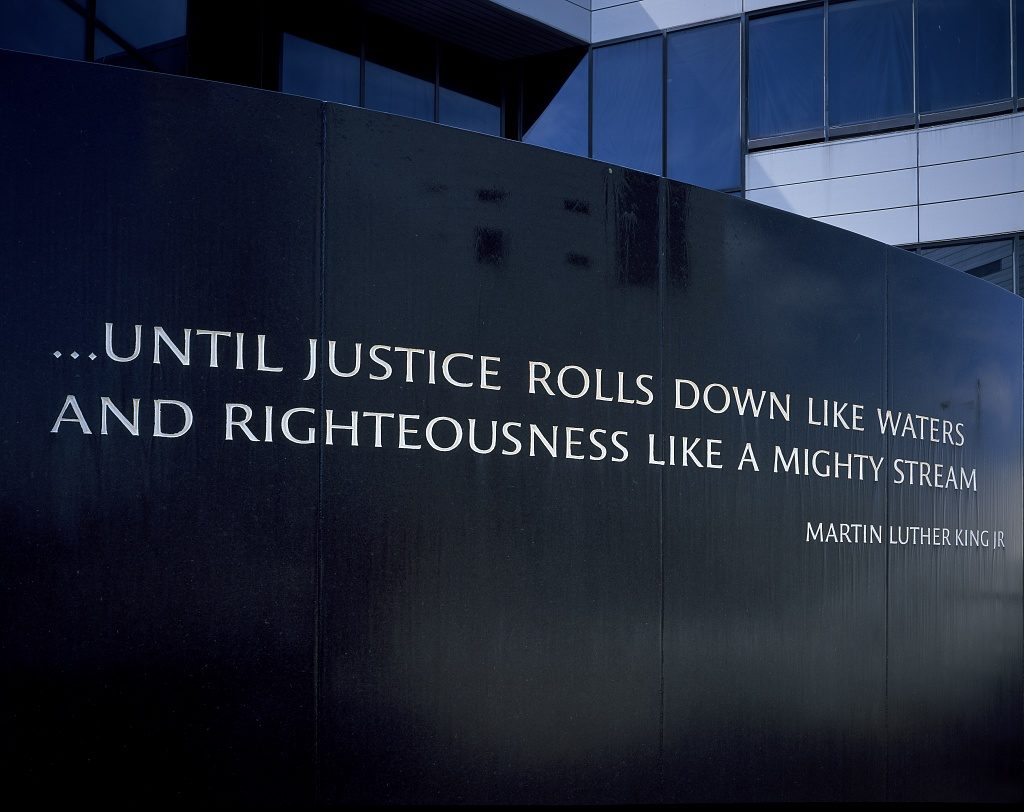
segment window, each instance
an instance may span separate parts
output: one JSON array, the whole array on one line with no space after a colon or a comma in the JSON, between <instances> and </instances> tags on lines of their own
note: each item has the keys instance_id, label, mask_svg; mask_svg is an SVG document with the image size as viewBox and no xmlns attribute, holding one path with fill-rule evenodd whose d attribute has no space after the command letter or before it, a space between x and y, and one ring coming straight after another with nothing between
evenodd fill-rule
<instances>
[{"instance_id":1,"label":"window","mask_svg":"<svg viewBox=\"0 0 1024 812\"><path fill-rule=\"evenodd\" d=\"M85 57L85 19L59 0L3 0L0 4L0 48L66 58L81 59Z\"/></svg>"},{"instance_id":2,"label":"window","mask_svg":"<svg viewBox=\"0 0 1024 812\"><path fill-rule=\"evenodd\" d=\"M920 112L924 114L976 106L1009 100L1011 95L1010 48L1010 0L918 0L918 64Z\"/></svg>"},{"instance_id":3,"label":"window","mask_svg":"<svg viewBox=\"0 0 1024 812\"><path fill-rule=\"evenodd\" d=\"M657 36L594 49L593 55L593 157L655 174L662 174L662 37Z\"/></svg>"},{"instance_id":4,"label":"window","mask_svg":"<svg viewBox=\"0 0 1024 812\"><path fill-rule=\"evenodd\" d=\"M1015 24L1015 32L1016 50L1015 54L1016 76L1016 94L1019 99L1024 99L1024 0L1016 0L1016 5L1014 10Z\"/></svg>"},{"instance_id":5,"label":"window","mask_svg":"<svg viewBox=\"0 0 1024 812\"><path fill-rule=\"evenodd\" d=\"M454 47L444 47L440 54L439 123L498 136L502 131L502 82L499 68L495 62Z\"/></svg>"},{"instance_id":6,"label":"window","mask_svg":"<svg viewBox=\"0 0 1024 812\"><path fill-rule=\"evenodd\" d=\"M431 121L435 120L434 103L436 52L434 42L413 32L379 22L370 26L366 46L365 83L365 106L372 109Z\"/></svg>"},{"instance_id":7,"label":"window","mask_svg":"<svg viewBox=\"0 0 1024 812\"><path fill-rule=\"evenodd\" d=\"M913 15L912 0L856 0L852 2L832 3L829 8L828 31L828 115L830 127L885 121L901 116L909 118L913 115Z\"/></svg>"},{"instance_id":8,"label":"window","mask_svg":"<svg viewBox=\"0 0 1024 812\"><path fill-rule=\"evenodd\" d=\"M990 282L1013 292L1019 292L1019 287L1015 280L1013 257L1013 239L942 246L920 249L920 255Z\"/></svg>"},{"instance_id":9,"label":"window","mask_svg":"<svg viewBox=\"0 0 1024 812\"><path fill-rule=\"evenodd\" d=\"M1019 294L1024 294L1024 289L1021 288L1024 286L1024 236L1018 235L1017 241L1016 260L1016 292Z\"/></svg>"},{"instance_id":10,"label":"window","mask_svg":"<svg viewBox=\"0 0 1024 812\"><path fill-rule=\"evenodd\" d=\"M575 51L532 59L524 68L522 98L523 111L522 138L524 142L583 156L588 155L589 71L589 56Z\"/></svg>"},{"instance_id":11,"label":"window","mask_svg":"<svg viewBox=\"0 0 1024 812\"><path fill-rule=\"evenodd\" d=\"M96 0L96 17L124 38L137 50L184 36L186 31L187 0L153 0L143 3L132 0ZM110 51L100 48L97 43L96 54L97 58L109 55Z\"/></svg>"},{"instance_id":12,"label":"window","mask_svg":"<svg viewBox=\"0 0 1024 812\"><path fill-rule=\"evenodd\" d=\"M741 107L740 66L740 21L728 22L680 31L668 36L667 143L667 175L672 178L719 190L737 189L740 185L740 111Z\"/></svg>"},{"instance_id":13,"label":"window","mask_svg":"<svg viewBox=\"0 0 1024 812\"><path fill-rule=\"evenodd\" d=\"M819 7L751 19L748 28L748 136L753 140L789 135L791 140L823 137L824 111L824 52L823 9Z\"/></svg>"},{"instance_id":14,"label":"window","mask_svg":"<svg viewBox=\"0 0 1024 812\"><path fill-rule=\"evenodd\" d=\"M289 34L284 34L282 46L281 91L317 99L355 105L359 105L360 61L357 43L354 53L326 47Z\"/></svg>"},{"instance_id":15,"label":"window","mask_svg":"<svg viewBox=\"0 0 1024 812\"><path fill-rule=\"evenodd\" d=\"M185 45L187 0L152 0L152 2L140 3L135 0L96 0L96 28L94 44L94 56L97 61L133 67L151 67L165 72L184 73L186 69L186 52Z\"/></svg>"},{"instance_id":16,"label":"window","mask_svg":"<svg viewBox=\"0 0 1024 812\"><path fill-rule=\"evenodd\" d=\"M281 91L354 105L360 105L361 61L364 86L362 92L365 107L498 136L502 134L503 118L504 73L500 63L457 47L439 43L432 38L380 18L368 18L364 23L342 17L331 24L332 38L321 45L287 32L282 39ZM307 18L298 22L297 28L305 32L314 24ZM365 61L359 56L365 40Z\"/></svg>"}]
</instances>

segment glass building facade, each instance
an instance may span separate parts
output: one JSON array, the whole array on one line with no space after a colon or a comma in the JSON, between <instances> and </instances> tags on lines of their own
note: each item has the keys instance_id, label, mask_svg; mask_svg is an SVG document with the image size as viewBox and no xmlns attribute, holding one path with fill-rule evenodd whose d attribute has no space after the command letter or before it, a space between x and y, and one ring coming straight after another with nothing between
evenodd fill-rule
<instances>
[{"instance_id":1,"label":"glass building facade","mask_svg":"<svg viewBox=\"0 0 1024 812\"><path fill-rule=\"evenodd\" d=\"M412 117L606 161L735 194L748 191L748 158L758 153L801 145L827 144L874 134L923 131L936 125L1006 116L1024 110L1024 0L827 0L769 5L744 12L741 2L720 4L735 13L594 44L538 25L526 32L527 19L485 0L415 3L389 0L324 4L301 2L216 3L209 0L0 0L0 47L234 82ZM1019 292L1020 225L991 235L1011 255L1005 270L981 272L989 263L971 266L959 241L930 242L923 230L900 243ZM599 3L576 3L597 10Z\"/></svg>"},{"instance_id":2,"label":"glass building facade","mask_svg":"<svg viewBox=\"0 0 1024 812\"><path fill-rule=\"evenodd\" d=\"M917 248L919 254L933 260L965 272L1020 295L1024 294L1022 287L1024 283L1024 235L1015 235L999 239L949 243Z\"/></svg>"},{"instance_id":3,"label":"glass building facade","mask_svg":"<svg viewBox=\"0 0 1024 812\"><path fill-rule=\"evenodd\" d=\"M142 3L131 0L0 0L0 47L15 50L73 59L81 59L123 66L179 74L187 71L186 34L187 0L154 0Z\"/></svg>"}]
</instances>

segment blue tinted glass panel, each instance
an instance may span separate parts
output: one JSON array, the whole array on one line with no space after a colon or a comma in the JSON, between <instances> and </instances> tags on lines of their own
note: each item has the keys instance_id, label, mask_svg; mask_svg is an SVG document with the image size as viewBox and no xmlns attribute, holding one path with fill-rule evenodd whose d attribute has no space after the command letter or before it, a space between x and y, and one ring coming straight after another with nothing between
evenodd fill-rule
<instances>
[{"instance_id":1,"label":"blue tinted glass panel","mask_svg":"<svg viewBox=\"0 0 1024 812\"><path fill-rule=\"evenodd\" d=\"M135 0L96 0L97 19L105 23L115 32L137 49L143 49L148 46L185 36L187 0L149 0L142 2ZM108 38L97 36L95 44L95 55L97 59L119 52L121 48Z\"/></svg>"},{"instance_id":2,"label":"blue tinted glass panel","mask_svg":"<svg viewBox=\"0 0 1024 812\"><path fill-rule=\"evenodd\" d=\"M148 67L146 63L136 56L135 52L122 50L121 46L101 31L96 29L95 36L95 43L96 61L121 67L140 68ZM98 56L102 49L103 56Z\"/></svg>"},{"instance_id":3,"label":"blue tinted glass panel","mask_svg":"<svg viewBox=\"0 0 1024 812\"><path fill-rule=\"evenodd\" d=\"M427 120L433 120L433 103L434 87L433 82L368 60L366 66L366 106L371 109Z\"/></svg>"},{"instance_id":4,"label":"blue tinted glass panel","mask_svg":"<svg viewBox=\"0 0 1024 812\"><path fill-rule=\"evenodd\" d=\"M668 36L668 177L719 190L734 189L740 187L740 21L729 22L681 31Z\"/></svg>"},{"instance_id":5,"label":"blue tinted glass panel","mask_svg":"<svg viewBox=\"0 0 1024 812\"><path fill-rule=\"evenodd\" d=\"M501 135L501 79L497 63L453 47L443 48L440 56L439 117L440 123L487 134Z\"/></svg>"},{"instance_id":6,"label":"blue tinted glass panel","mask_svg":"<svg viewBox=\"0 0 1024 812\"><path fill-rule=\"evenodd\" d=\"M522 140L528 143L586 157L588 150L589 71L589 57L584 54L582 58L573 57L565 67L569 71L567 76L546 64L525 76L523 89L524 129ZM550 81L554 75L556 82Z\"/></svg>"},{"instance_id":7,"label":"blue tinted glass panel","mask_svg":"<svg viewBox=\"0 0 1024 812\"><path fill-rule=\"evenodd\" d=\"M918 64L920 111L924 113L954 109L1008 99L1011 93L1010 50L1010 0L918 0Z\"/></svg>"},{"instance_id":8,"label":"blue tinted glass panel","mask_svg":"<svg viewBox=\"0 0 1024 812\"><path fill-rule=\"evenodd\" d=\"M323 100L358 105L360 73L359 56L323 46L286 33L283 40L281 79L281 91Z\"/></svg>"},{"instance_id":9,"label":"blue tinted glass panel","mask_svg":"<svg viewBox=\"0 0 1024 812\"><path fill-rule=\"evenodd\" d=\"M1024 295L1024 238L1019 237L1017 241L1016 260L1015 292L1019 295Z\"/></svg>"},{"instance_id":10,"label":"blue tinted glass panel","mask_svg":"<svg viewBox=\"0 0 1024 812\"><path fill-rule=\"evenodd\" d=\"M759 138L819 129L824 125L824 69L823 8L813 8L750 20L748 30L748 137Z\"/></svg>"},{"instance_id":11,"label":"blue tinted glass panel","mask_svg":"<svg viewBox=\"0 0 1024 812\"><path fill-rule=\"evenodd\" d=\"M1016 95L1020 98L1024 98L1024 0L1016 0L1015 15L1015 33L1016 49L1015 53L1016 75Z\"/></svg>"},{"instance_id":12,"label":"blue tinted glass panel","mask_svg":"<svg viewBox=\"0 0 1024 812\"><path fill-rule=\"evenodd\" d=\"M84 18L58 0L1 0L0 5L0 48L66 58L83 59L85 54L85 27Z\"/></svg>"},{"instance_id":13,"label":"blue tinted glass panel","mask_svg":"<svg viewBox=\"0 0 1024 812\"><path fill-rule=\"evenodd\" d=\"M662 37L653 37L595 49L593 53L593 158L658 174L662 172Z\"/></svg>"},{"instance_id":14,"label":"blue tinted glass panel","mask_svg":"<svg viewBox=\"0 0 1024 812\"><path fill-rule=\"evenodd\" d=\"M434 120L435 54L433 40L416 32L378 20L371 23L366 45L365 80L365 105L372 109L427 120Z\"/></svg>"},{"instance_id":15,"label":"blue tinted glass panel","mask_svg":"<svg viewBox=\"0 0 1024 812\"><path fill-rule=\"evenodd\" d=\"M851 2L830 4L828 25L828 100L830 125L844 125L875 121L913 113L913 15L912 0L858 0Z\"/></svg>"},{"instance_id":16,"label":"blue tinted glass panel","mask_svg":"<svg viewBox=\"0 0 1024 812\"><path fill-rule=\"evenodd\" d=\"M501 127L501 109L499 104L442 86L440 90L440 123L491 135L500 135Z\"/></svg>"},{"instance_id":17,"label":"blue tinted glass panel","mask_svg":"<svg viewBox=\"0 0 1024 812\"><path fill-rule=\"evenodd\" d=\"M1013 241L1009 240L946 246L921 249L921 255L935 261L985 280L1014 292Z\"/></svg>"}]
</instances>

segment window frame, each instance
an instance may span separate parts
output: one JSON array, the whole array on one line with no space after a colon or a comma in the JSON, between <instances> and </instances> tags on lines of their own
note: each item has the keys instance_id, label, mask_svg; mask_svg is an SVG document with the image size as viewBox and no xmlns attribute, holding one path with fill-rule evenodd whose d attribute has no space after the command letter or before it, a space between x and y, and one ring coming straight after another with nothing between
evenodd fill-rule
<instances>
[{"instance_id":1,"label":"window frame","mask_svg":"<svg viewBox=\"0 0 1024 812\"><path fill-rule=\"evenodd\" d=\"M973 245L997 242L1011 242L1011 271L1015 290L1010 291L994 283L987 283L1020 297L1024 297L1024 280L1022 276L1024 272L1024 232L1011 232L964 238L958 238L903 245L899 247L925 259L931 259L921 255L922 250ZM988 281L967 272L957 269L936 260L930 260L951 269L969 275L984 282Z\"/></svg>"},{"instance_id":2,"label":"window frame","mask_svg":"<svg viewBox=\"0 0 1024 812\"><path fill-rule=\"evenodd\" d=\"M1014 29L1014 9L1017 4L1016 0L1007 0L1009 11L1008 23L1009 49L1010 95L1006 98L983 103L936 111L926 112L921 111L918 72L920 48L920 26L918 20L920 0L913 0L914 16L914 60L915 82L915 110L920 127L956 121L962 121L1015 111L1015 93L1019 94L1020 90L1015 90L1015 51L1020 50L1020 44L1016 42L1016 33Z\"/></svg>"},{"instance_id":3,"label":"window frame","mask_svg":"<svg viewBox=\"0 0 1024 812\"><path fill-rule=\"evenodd\" d=\"M741 86L741 104L744 112L742 136L750 152L782 146L790 146L827 140L828 131L827 122L828 98L827 66L828 60L828 0L812 0L808 2L800 2L744 14L742 41L743 53L743 74ZM822 118L820 127L754 138L749 137L748 120L750 72L749 47L750 39L749 26L752 21L773 17L778 17L791 13L816 8L822 8Z\"/></svg>"},{"instance_id":4,"label":"window frame","mask_svg":"<svg viewBox=\"0 0 1024 812\"><path fill-rule=\"evenodd\" d=\"M825 108L826 141L868 134L891 132L896 130L912 128L917 124L918 96L917 57L918 53L917 40L917 14L918 0L910 0L911 10L911 108L910 112L866 121L842 125L832 125L828 124L830 80L829 61L829 28L832 5L838 6L859 2L859 0L825 0L825 52L824 75L826 99Z\"/></svg>"}]
</instances>

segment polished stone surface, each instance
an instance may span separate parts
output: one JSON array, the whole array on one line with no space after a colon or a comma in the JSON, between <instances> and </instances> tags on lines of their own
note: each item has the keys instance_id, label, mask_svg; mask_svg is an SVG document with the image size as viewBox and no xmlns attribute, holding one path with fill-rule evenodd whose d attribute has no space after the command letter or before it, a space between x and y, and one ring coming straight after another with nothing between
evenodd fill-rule
<instances>
[{"instance_id":1,"label":"polished stone surface","mask_svg":"<svg viewBox=\"0 0 1024 812\"><path fill-rule=\"evenodd\" d=\"M413 120L223 85L2 52L0 56L2 295L0 299L0 565L4 573L0 619L3 743L11 794L142 803L1015 800L1021 795L1022 300L903 251L773 209L634 171ZM880 475L828 476L772 470L775 447L884 458ZM889 526L1003 529L1006 548L888 544ZM976 492L892 482L895 458L975 471ZM937 418L938 442L880 433L877 407ZM863 431L809 423L807 398L863 405ZM876 544L807 541L807 523L878 526L887 538ZM195 420L181 438L153 437L154 400L187 402ZM746 389L789 402L789 420L765 397L759 418L735 408ZM705 391L708 406L676 407L676 378ZM132 436L101 397L130 417L139 397L139 436ZM163 405L165 433L181 428L181 409ZM943 419L963 433L963 444L943 442ZM190 366L173 355L190 329ZM91 434L64 403L75 395ZM747 443L760 467L739 464Z\"/></svg>"}]
</instances>

